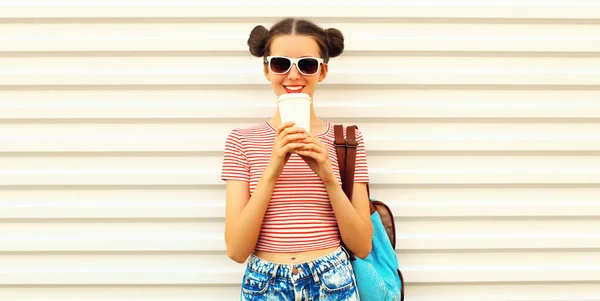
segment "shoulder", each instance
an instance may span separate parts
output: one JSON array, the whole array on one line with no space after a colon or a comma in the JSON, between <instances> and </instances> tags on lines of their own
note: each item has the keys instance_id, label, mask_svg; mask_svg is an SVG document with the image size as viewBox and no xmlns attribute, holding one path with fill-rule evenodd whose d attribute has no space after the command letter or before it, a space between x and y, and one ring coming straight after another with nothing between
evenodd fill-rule
<instances>
[{"instance_id":1,"label":"shoulder","mask_svg":"<svg viewBox=\"0 0 600 301\"><path fill-rule=\"evenodd\" d=\"M363 139L363 134L362 132L357 125L352 123L347 125L343 124L338 124L328 123L328 129L324 136L330 138L330 139L334 139L337 130L338 131L341 129L344 138L348 137L348 132L347 134L348 127L354 127L355 133L355 137L358 141L358 139Z\"/></svg>"},{"instance_id":2,"label":"shoulder","mask_svg":"<svg viewBox=\"0 0 600 301\"><path fill-rule=\"evenodd\" d=\"M347 131L349 126L354 128L355 135L355 139L358 143L360 147L364 146L365 142L364 136L362 131L353 122L348 124L331 124L328 132L323 138L328 142L334 143L336 136L336 128L338 132L341 129L343 137L342 139L347 139L348 135Z\"/></svg>"},{"instance_id":3,"label":"shoulder","mask_svg":"<svg viewBox=\"0 0 600 301\"><path fill-rule=\"evenodd\" d=\"M245 139L250 139L254 137L268 136L272 131L269 125L265 122L247 127L235 127L231 130L229 134L229 138L240 140Z\"/></svg>"},{"instance_id":4,"label":"shoulder","mask_svg":"<svg viewBox=\"0 0 600 301\"><path fill-rule=\"evenodd\" d=\"M342 125L344 138L348 136L347 130L348 132L348 127L353 127L355 132L355 136L357 140L360 139L362 139L364 137L362 132L358 126L354 124L351 124L347 125Z\"/></svg>"}]
</instances>

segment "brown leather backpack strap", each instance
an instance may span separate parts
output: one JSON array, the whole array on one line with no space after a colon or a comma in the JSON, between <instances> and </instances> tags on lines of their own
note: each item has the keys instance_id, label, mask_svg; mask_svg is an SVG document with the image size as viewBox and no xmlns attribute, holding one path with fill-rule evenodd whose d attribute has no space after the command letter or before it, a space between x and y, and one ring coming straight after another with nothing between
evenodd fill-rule
<instances>
[{"instance_id":1,"label":"brown leather backpack strap","mask_svg":"<svg viewBox=\"0 0 600 301\"><path fill-rule=\"evenodd\" d=\"M357 146L358 144L356 140L356 126L348 126L346 129L346 167L343 182L344 191L345 191L350 201L353 193L353 188L354 180L356 165L355 166L356 158Z\"/></svg>"},{"instance_id":2,"label":"brown leather backpack strap","mask_svg":"<svg viewBox=\"0 0 600 301\"><path fill-rule=\"evenodd\" d=\"M354 175L355 171L356 151L357 144L355 134L354 126L350 126L346 128L346 137L344 137L343 129L343 125L334 125L335 140L334 142L336 149L340 174L342 181L342 188L349 199L351 201L353 191Z\"/></svg>"},{"instance_id":3,"label":"brown leather backpack strap","mask_svg":"<svg viewBox=\"0 0 600 301\"><path fill-rule=\"evenodd\" d=\"M348 193L350 200L352 195L353 189L355 171L356 167L356 163L357 149L358 143L356 139L356 132L357 126L348 126L346 132L347 147L346 160L346 170L345 179L351 179L352 181L348 183L344 182L344 184L348 186ZM371 215L377 210L373 203L369 201L370 213ZM367 192L370 199L370 190L367 182Z\"/></svg>"},{"instance_id":4,"label":"brown leather backpack strap","mask_svg":"<svg viewBox=\"0 0 600 301\"><path fill-rule=\"evenodd\" d=\"M347 164L347 147L346 140L343 133L343 125L335 125L334 128L335 138L334 143L336 150L337 155L340 174L342 181L342 187L347 197L351 200L351 194L347 191L348 187L345 183L347 183L347 171L346 167L350 165ZM344 248L348 254L351 261L354 261L356 258L352 252L345 244L342 239L341 244Z\"/></svg>"},{"instance_id":5,"label":"brown leather backpack strap","mask_svg":"<svg viewBox=\"0 0 600 301\"><path fill-rule=\"evenodd\" d=\"M343 133L343 125L334 125L334 129L335 137L334 143L336 150L337 155L340 174L342 181L344 181L346 169L346 140ZM344 185L341 186L344 188Z\"/></svg>"}]
</instances>

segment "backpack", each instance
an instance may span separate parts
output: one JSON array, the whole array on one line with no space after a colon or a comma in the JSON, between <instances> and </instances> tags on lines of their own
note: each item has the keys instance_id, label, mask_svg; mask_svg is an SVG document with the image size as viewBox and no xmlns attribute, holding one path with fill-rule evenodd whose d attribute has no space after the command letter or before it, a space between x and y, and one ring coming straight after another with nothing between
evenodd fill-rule
<instances>
[{"instance_id":1,"label":"backpack","mask_svg":"<svg viewBox=\"0 0 600 301\"><path fill-rule=\"evenodd\" d=\"M396 238L394 217L389 207L384 203L371 197L368 184L367 189L369 195L371 219L374 231L372 241L372 252L364 259L358 258L342 243L348 253L356 278L360 299L364 301L375 301L404 300L404 278L398 266L397 256L395 252ZM342 187L349 200L352 200L357 143L355 138L357 126L347 126L345 139L343 133L343 125L334 125L335 136L334 140L342 182Z\"/></svg>"}]
</instances>

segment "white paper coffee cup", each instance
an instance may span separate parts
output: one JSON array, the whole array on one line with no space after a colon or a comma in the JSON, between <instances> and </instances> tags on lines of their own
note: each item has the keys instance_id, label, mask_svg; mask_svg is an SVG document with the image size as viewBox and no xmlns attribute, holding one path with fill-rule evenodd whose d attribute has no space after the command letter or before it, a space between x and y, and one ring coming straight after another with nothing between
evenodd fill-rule
<instances>
[{"instance_id":1,"label":"white paper coffee cup","mask_svg":"<svg viewBox=\"0 0 600 301\"><path fill-rule=\"evenodd\" d=\"M283 123L291 121L295 122L294 127L304 128L308 132L310 132L310 109L312 100L308 94L304 93L290 93L286 94L282 94L278 100L278 105L281 122Z\"/></svg>"}]
</instances>

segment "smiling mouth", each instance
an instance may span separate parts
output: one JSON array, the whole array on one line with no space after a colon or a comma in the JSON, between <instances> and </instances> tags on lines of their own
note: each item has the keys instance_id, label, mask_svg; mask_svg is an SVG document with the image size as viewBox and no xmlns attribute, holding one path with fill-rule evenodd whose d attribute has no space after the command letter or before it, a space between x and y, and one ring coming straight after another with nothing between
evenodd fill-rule
<instances>
[{"instance_id":1,"label":"smiling mouth","mask_svg":"<svg viewBox=\"0 0 600 301\"><path fill-rule=\"evenodd\" d=\"M299 93L303 90L305 86L283 86L286 92L289 93Z\"/></svg>"}]
</instances>

